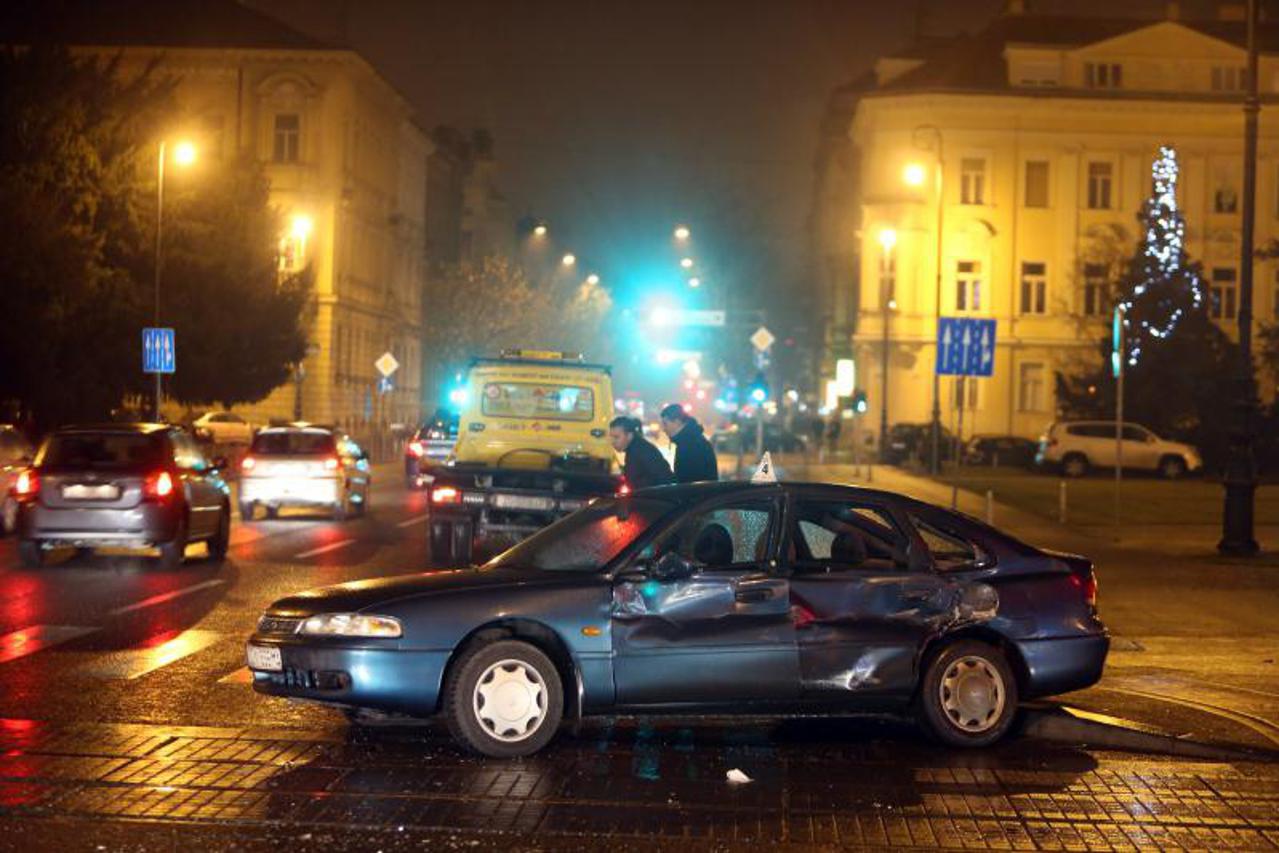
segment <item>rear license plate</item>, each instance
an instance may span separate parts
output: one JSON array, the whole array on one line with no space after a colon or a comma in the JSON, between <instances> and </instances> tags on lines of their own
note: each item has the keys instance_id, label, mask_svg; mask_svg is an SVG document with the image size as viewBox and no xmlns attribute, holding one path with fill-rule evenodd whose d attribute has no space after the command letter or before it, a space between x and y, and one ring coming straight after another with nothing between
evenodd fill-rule
<instances>
[{"instance_id":1,"label":"rear license plate","mask_svg":"<svg viewBox=\"0 0 1279 853\"><path fill-rule=\"evenodd\" d=\"M552 509L554 502L552 498L535 496L496 494L493 499L493 505L497 508L536 511L543 511Z\"/></svg>"},{"instance_id":2,"label":"rear license plate","mask_svg":"<svg viewBox=\"0 0 1279 853\"><path fill-rule=\"evenodd\" d=\"M258 646L250 644L247 648L247 664L250 669L255 670L278 672L282 670L282 658L280 648L272 646Z\"/></svg>"},{"instance_id":3,"label":"rear license plate","mask_svg":"<svg viewBox=\"0 0 1279 853\"><path fill-rule=\"evenodd\" d=\"M70 484L62 487L62 498L69 500L117 500L121 494L118 486L111 484Z\"/></svg>"}]
</instances>

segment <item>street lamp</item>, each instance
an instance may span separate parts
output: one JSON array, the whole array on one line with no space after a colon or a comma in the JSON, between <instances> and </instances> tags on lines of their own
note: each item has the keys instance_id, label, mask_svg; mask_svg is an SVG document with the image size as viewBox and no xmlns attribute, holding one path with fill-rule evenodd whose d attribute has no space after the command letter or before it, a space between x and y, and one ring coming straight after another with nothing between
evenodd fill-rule
<instances>
[{"instance_id":1,"label":"street lamp","mask_svg":"<svg viewBox=\"0 0 1279 853\"><path fill-rule=\"evenodd\" d=\"M893 287L895 276L895 268L893 251L897 243L897 232L891 228L882 228L878 236L882 252L880 264L880 287L882 319L881 362L881 409L879 446L881 463L887 463L889 423L888 404L890 342L890 312L895 306Z\"/></svg>"},{"instance_id":2,"label":"street lamp","mask_svg":"<svg viewBox=\"0 0 1279 853\"><path fill-rule=\"evenodd\" d=\"M533 234L538 237L545 237L548 232L548 226L542 223L538 223L533 229Z\"/></svg>"},{"instance_id":3,"label":"street lamp","mask_svg":"<svg viewBox=\"0 0 1279 853\"><path fill-rule=\"evenodd\" d=\"M679 225L674 230L674 238L680 241L685 241L689 239L691 235L691 231L687 226Z\"/></svg>"},{"instance_id":4,"label":"street lamp","mask_svg":"<svg viewBox=\"0 0 1279 853\"><path fill-rule=\"evenodd\" d=\"M561 264L566 267L571 267L575 265L577 261L576 256L571 253L566 253L562 258Z\"/></svg>"},{"instance_id":5,"label":"street lamp","mask_svg":"<svg viewBox=\"0 0 1279 853\"><path fill-rule=\"evenodd\" d=\"M586 284L593 286L598 285L600 281L600 277L596 274L592 273L586 277Z\"/></svg>"},{"instance_id":6,"label":"street lamp","mask_svg":"<svg viewBox=\"0 0 1279 853\"><path fill-rule=\"evenodd\" d=\"M699 277L694 276L694 277L689 278L687 283L689 287L695 289L700 287L701 282Z\"/></svg>"},{"instance_id":7,"label":"street lamp","mask_svg":"<svg viewBox=\"0 0 1279 853\"><path fill-rule=\"evenodd\" d=\"M944 204L944 159L943 138L941 129L934 125L920 125L913 130L916 142L920 133L932 133L935 137L934 149L936 156L934 179L937 210L936 234L935 324L934 339L940 326L941 314L943 264ZM932 420L930 425L931 439L930 471L935 475L940 472L940 442L941 420L940 395L940 377L934 364ZM926 176L924 166L916 164L907 165L902 178L910 186L922 186Z\"/></svg>"},{"instance_id":8,"label":"street lamp","mask_svg":"<svg viewBox=\"0 0 1279 853\"><path fill-rule=\"evenodd\" d=\"M162 139L159 143L157 161L157 198L156 209L157 213L154 246L154 326L160 327L160 299L162 271L163 223L164 199L165 167L168 150L167 140ZM190 141L177 141L174 146L173 154L175 165L186 167L194 163L196 156L196 147ZM162 374L156 371L153 412L154 420L158 422L160 418L161 392Z\"/></svg>"},{"instance_id":9,"label":"street lamp","mask_svg":"<svg viewBox=\"0 0 1279 853\"><path fill-rule=\"evenodd\" d=\"M693 267L694 263L693 259L689 257L683 257L680 262L680 266L684 269L690 269Z\"/></svg>"}]
</instances>

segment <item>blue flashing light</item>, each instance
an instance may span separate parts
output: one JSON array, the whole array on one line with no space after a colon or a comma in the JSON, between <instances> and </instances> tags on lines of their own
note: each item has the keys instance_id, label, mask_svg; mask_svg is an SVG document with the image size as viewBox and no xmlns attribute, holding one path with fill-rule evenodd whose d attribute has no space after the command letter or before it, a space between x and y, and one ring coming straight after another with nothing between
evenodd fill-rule
<instances>
[{"instance_id":1,"label":"blue flashing light","mask_svg":"<svg viewBox=\"0 0 1279 853\"><path fill-rule=\"evenodd\" d=\"M757 403L763 403L767 397L767 393L765 389L757 387L751 390L751 399Z\"/></svg>"}]
</instances>

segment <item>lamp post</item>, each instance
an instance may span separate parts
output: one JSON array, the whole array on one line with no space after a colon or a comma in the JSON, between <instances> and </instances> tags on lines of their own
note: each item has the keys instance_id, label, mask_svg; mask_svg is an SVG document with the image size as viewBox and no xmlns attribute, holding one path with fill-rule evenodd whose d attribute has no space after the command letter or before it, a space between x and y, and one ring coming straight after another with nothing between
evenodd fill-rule
<instances>
[{"instance_id":1,"label":"lamp post","mask_svg":"<svg viewBox=\"0 0 1279 853\"><path fill-rule=\"evenodd\" d=\"M882 248L880 278L880 299L882 315L881 364L881 385L879 453L881 463L887 463L888 438L889 429L888 396L890 342L889 338L891 309L895 306L893 287L895 276L893 251L897 241L896 231L891 228L884 228L879 233L879 241Z\"/></svg>"},{"instance_id":2,"label":"lamp post","mask_svg":"<svg viewBox=\"0 0 1279 853\"><path fill-rule=\"evenodd\" d=\"M934 133L936 160L934 179L937 209L936 232L935 324L934 339L940 326L941 312L943 268L944 201L944 160L943 137L940 128L934 125L920 125L913 130L917 139L921 132ZM940 472L940 433L941 429L940 376L934 366L933 383L932 417L930 426L931 445L930 471L934 476ZM907 167L903 178L909 185L922 185L925 175L923 167L912 165Z\"/></svg>"},{"instance_id":3,"label":"lamp post","mask_svg":"<svg viewBox=\"0 0 1279 853\"><path fill-rule=\"evenodd\" d=\"M165 167L168 148L167 140L161 139L159 143L157 162L157 178L156 227L154 243L154 308L153 323L157 328L160 324L160 301L162 270L163 224ZM190 142L182 141L175 144L173 153L176 166L187 166L194 162L196 155L196 148ZM159 423L162 389L162 374L157 371L154 375L153 419Z\"/></svg>"},{"instance_id":4,"label":"lamp post","mask_svg":"<svg viewBox=\"0 0 1279 853\"><path fill-rule=\"evenodd\" d=\"M1244 102L1244 161L1239 313L1239 373L1236 378L1235 427L1231 435L1224 480L1223 530L1218 549L1220 553L1251 556L1260 550L1254 532L1254 506L1257 477L1253 450L1254 374L1251 350L1256 179L1259 105L1258 92L1258 57L1257 40L1258 0L1247 0L1247 90Z\"/></svg>"}]
</instances>

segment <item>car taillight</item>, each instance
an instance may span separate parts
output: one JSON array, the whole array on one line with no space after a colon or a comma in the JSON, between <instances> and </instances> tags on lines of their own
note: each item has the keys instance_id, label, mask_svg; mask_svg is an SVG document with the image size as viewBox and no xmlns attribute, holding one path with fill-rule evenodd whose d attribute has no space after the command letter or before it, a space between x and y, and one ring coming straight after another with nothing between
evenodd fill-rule
<instances>
[{"instance_id":1,"label":"car taillight","mask_svg":"<svg viewBox=\"0 0 1279 853\"><path fill-rule=\"evenodd\" d=\"M1090 571L1085 575L1072 573L1070 576L1070 581L1081 593L1086 603L1090 606L1095 607L1097 602L1097 596L1098 584L1096 576L1094 572Z\"/></svg>"},{"instance_id":2,"label":"car taillight","mask_svg":"<svg viewBox=\"0 0 1279 853\"><path fill-rule=\"evenodd\" d=\"M457 504L461 502L462 498L461 491L453 487L445 486L432 489L431 496L431 502L434 504Z\"/></svg>"},{"instance_id":3,"label":"car taillight","mask_svg":"<svg viewBox=\"0 0 1279 853\"><path fill-rule=\"evenodd\" d=\"M160 471L147 477L144 482L143 491L144 499L157 500L164 500L174 493L174 481L172 475L167 471Z\"/></svg>"},{"instance_id":4,"label":"car taillight","mask_svg":"<svg viewBox=\"0 0 1279 853\"><path fill-rule=\"evenodd\" d=\"M617 488L616 496L625 496L630 494L632 490L628 483L624 482Z\"/></svg>"},{"instance_id":5,"label":"car taillight","mask_svg":"<svg viewBox=\"0 0 1279 853\"><path fill-rule=\"evenodd\" d=\"M411 455L419 458L425 454L425 448L421 441L415 440L409 443L408 448Z\"/></svg>"},{"instance_id":6,"label":"car taillight","mask_svg":"<svg viewBox=\"0 0 1279 853\"><path fill-rule=\"evenodd\" d=\"M340 466L340 460L336 457L327 457L324 461L324 466L326 470L331 471L339 470Z\"/></svg>"},{"instance_id":7,"label":"car taillight","mask_svg":"<svg viewBox=\"0 0 1279 853\"><path fill-rule=\"evenodd\" d=\"M254 457L246 456L241 460L241 467L243 471L252 471L256 465L256 461Z\"/></svg>"},{"instance_id":8,"label":"car taillight","mask_svg":"<svg viewBox=\"0 0 1279 853\"><path fill-rule=\"evenodd\" d=\"M15 496L21 500L31 500L38 496L39 488L39 479L38 475L35 471L28 469L20 472L15 482L13 489Z\"/></svg>"}]
</instances>

